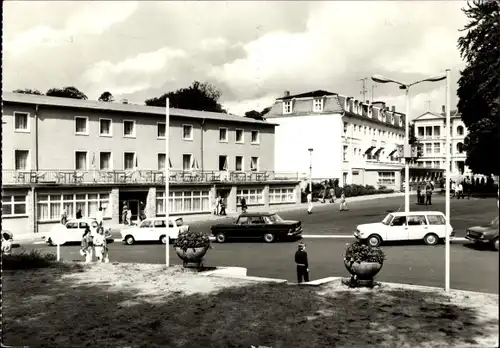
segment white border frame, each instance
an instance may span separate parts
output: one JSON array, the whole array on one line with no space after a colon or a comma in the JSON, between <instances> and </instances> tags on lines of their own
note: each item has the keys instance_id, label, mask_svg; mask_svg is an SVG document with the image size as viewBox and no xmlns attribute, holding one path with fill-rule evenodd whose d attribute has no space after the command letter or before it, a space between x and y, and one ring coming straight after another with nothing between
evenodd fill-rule
<instances>
[{"instance_id":1,"label":"white border frame","mask_svg":"<svg viewBox=\"0 0 500 348\"><path fill-rule=\"evenodd\" d=\"M99 162L97 167L99 171L112 171L114 166L113 165L113 152L111 151L99 151L99 156L98 160ZM109 158L110 164L110 168L106 169L101 168L101 154L103 153L109 153L110 155L110 160Z\"/></svg>"},{"instance_id":2,"label":"white border frame","mask_svg":"<svg viewBox=\"0 0 500 348\"><path fill-rule=\"evenodd\" d=\"M14 162L13 167L16 172L30 171L31 169L31 150L29 149L24 149L20 148L22 149L14 149L13 152L13 160ZM27 151L28 153L27 165L27 169L16 169L16 151Z\"/></svg>"},{"instance_id":3,"label":"white border frame","mask_svg":"<svg viewBox=\"0 0 500 348\"><path fill-rule=\"evenodd\" d=\"M29 112L18 111L14 111L13 114L13 124L14 132L19 133L30 133L30 126L31 122L30 120L31 116ZM23 114L27 115L27 129L16 129L16 114Z\"/></svg>"},{"instance_id":4,"label":"white border frame","mask_svg":"<svg viewBox=\"0 0 500 348\"><path fill-rule=\"evenodd\" d=\"M182 169L180 169L184 172L188 171L192 171L193 170L192 168L194 160L194 156L193 153L183 153L182 156ZM190 162L189 169L184 169L184 157L185 155L189 155L190 157Z\"/></svg>"},{"instance_id":5,"label":"white border frame","mask_svg":"<svg viewBox=\"0 0 500 348\"><path fill-rule=\"evenodd\" d=\"M158 168L158 157L161 153L161 155L165 155L165 152L157 152L157 168ZM171 160L170 162L169 160L168 164L166 161L165 165L170 165ZM156 169L159 171L163 171L164 169ZM172 169L173 169L173 165L169 168ZM167 158L166 159L167 161Z\"/></svg>"},{"instance_id":6,"label":"white border frame","mask_svg":"<svg viewBox=\"0 0 500 348\"><path fill-rule=\"evenodd\" d=\"M221 143L228 143L229 141L229 131L227 127L219 127L218 136L218 142ZM226 138L225 140L221 140L221 130L224 129L226 130Z\"/></svg>"},{"instance_id":7,"label":"white border frame","mask_svg":"<svg viewBox=\"0 0 500 348\"><path fill-rule=\"evenodd\" d=\"M165 140L166 138L167 131L166 128L166 122L157 122L156 125L156 133L157 139L160 139ZM160 123L161 124L165 126L165 135L163 136L158 135L159 127Z\"/></svg>"},{"instance_id":8,"label":"white border frame","mask_svg":"<svg viewBox=\"0 0 500 348\"><path fill-rule=\"evenodd\" d=\"M259 145L260 143L260 131L258 130L251 130L250 133L250 143L253 145ZM253 132L257 132L257 140L256 142L252 141L253 136Z\"/></svg>"},{"instance_id":9,"label":"white border frame","mask_svg":"<svg viewBox=\"0 0 500 348\"><path fill-rule=\"evenodd\" d=\"M260 170L260 158L257 156L251 156L250 159L250 171L253 172L259 172ZM256 167L257 166L256 170L252 170L252 159L255 158L257 159Z\"/></svg>"},{"instance_id":10,"label":"white border frame","mask_svg":"<svg viewBox=\"0 0 500 348\"><path fill-rule=\"evenodd\" d=\"M217 158L218 159L217 164L217 171L230 171L229 164L229 156L226 154L219 154ZM226 157L226 159L227 169L219 169L220 159L220 157Z\"/></svg>"},{"instance_id":11,"label":"white border frame","mask_svg":"<svg viewBox=\"0 0 500 348\"><path fill-rule=\"evenodd\" d=\"M124 151L123 154L123 170L126 171L134 170L135 166L135 164L137 153L134 151ZM125 155L132 153L133 155L133 164L132 168L128 169L125 168L125 163L126 163L125 159Z\"/></svg>"},{"instance_id":12,"label":"white border frame","mask_svg":"<svg viewBox=\"0 0 500 348\"><path fill-rule=\"evenodd\" d=\"M235 158L235 172L241 173L239 172L245 172L245 159L243 155L236 155ZM237 163L236 159L237 157L241 157L242 160L241 165L242 163L241 168L242 168L241 170L237 170Z\"/></svg>"},{"instance_id":13,"label":"white border frame","mask_svg":"<svg viewBox=\"0 0 500 348\"><path fill-rule=\"evenodd\" d=\"M320 97L318 98L313 98L313 112L323 112L324 108L324 98ZM316 109L316 102L319 101L320 101L320 108L318 109Z\"/></svg>"},{"instance_id":14,"label":"white border frame","mask_svg":"<svg viewBox=\"0 0 500 348\"><path fill-rule=\"evenodd\" d=\"M194 126L191 124L182 124L182 130L181 128L182 133L181 136L182 140L189 141L193 141L194 137ZM184 135L184 127L186 127L186 126L191 128L190 136L189 138L185 138Z\"/></svg>"},{"instance_id":15,"label":"white border frame","mask_svg":"<svg viewBox=\"0 0 500 348\"><path fill-rule=\"evenodd\" d=\"M73 159L74 157L74 163L73 167L75 171L88 171L89 169L89 151L87 150L74 150L74 154ZM77 165L76 154L78 153L86 153L86 168L82 170L83 169L77 169L76 163Z\"/></svg>"},{"instance_id":16,"label":"white border frame","mask_svg":"<svg viewBox=\"0 0 500 348\"><path fill-rule=\"evenodd\" d=\"M286 100L281 102L283 103L282 107L283 109L283 114L292 114L293 112L293 105L292 100ZM286 106L289 102L290 107L290 111L288 113L286 110Z\"/></svg>"},{"instance_id":17,"label":"white border frame","mask_svg":"<svg viewBox=\"0 0 500 348\"><path fill-rule=\"evenodd\" d=\"M113 135L113 124L112 119L108 118L99 118L99 136L102 137L112 137ZM103 120L108 121L110 122L110 126L109 129L110 133L108 134L102 133L101 122Z\"/></svg>"},{"instance_id":18,"label":"white border frame","mask_svg":"<svg viewBox=\"0 0 500 348\"><path fill-rule=\"evenodd\" d=\"M123 137L126 138L136 138L136 127L137 125L135 120L124 119L122 122L123 126ZM129 135L125 134L125 122L133 122L133 134Z\"/></svg>"},{"instance_id":19,"label":"white border frame","mask_svg":"<svg viewBox=\"0 0 500 348\"><path fill-rule=\"evenodd\" d=\"M89 136L89 127L90 129L89 117L87 116L74 116L74 134L76 135ZM77 132L77 124L76 122L77 118L81 118L86 119L86 131L84 132Z\"/></svg>"},{"instance_id":20,"label":"white border frame","mask_svg":"<svg viewBox=\"0 0 500 348\"><path fill-rule=\"evenodd\" d=\"M238 144L244 144L245 142L245 130L241 128L235 128L235 143ZM237 132L240 131L242 132L242 137L240 141L238 141L237 136Z\"/></svg>"}]
</instances>

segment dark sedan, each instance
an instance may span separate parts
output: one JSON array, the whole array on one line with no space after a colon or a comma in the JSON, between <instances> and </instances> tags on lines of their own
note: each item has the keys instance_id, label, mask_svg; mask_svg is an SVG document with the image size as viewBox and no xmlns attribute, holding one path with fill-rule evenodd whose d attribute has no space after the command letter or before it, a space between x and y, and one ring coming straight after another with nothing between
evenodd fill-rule
<instances>
[{"instance_id":1,"label":"dark sedan","mask_svg":"<svg viewBox=\"0 0 500 348\"><path fill-rule=\"evenodd\" d=\"M499 251L499 219L498 217L490 223L486 225L479 226L475 226L467 229L465 238L478 244L490 244L494 250Z\"/></svg>"},{"instance_id":2,"label":"dark sedan","mask_svg":"<svg viewBox=\"0 0 500 348\"><path fill-rule=\"evenodd\" d=\"M302 232L302 225L300 221L288 221L284 220L278 215L274 213L241 213L234 223L218 224L211 226L212 233L215 237L217 242L222 243L226 242L228 238L262 238L266 243L271 243L278 239L289 237L298 237Z\"/></svg>"}]
</instances>

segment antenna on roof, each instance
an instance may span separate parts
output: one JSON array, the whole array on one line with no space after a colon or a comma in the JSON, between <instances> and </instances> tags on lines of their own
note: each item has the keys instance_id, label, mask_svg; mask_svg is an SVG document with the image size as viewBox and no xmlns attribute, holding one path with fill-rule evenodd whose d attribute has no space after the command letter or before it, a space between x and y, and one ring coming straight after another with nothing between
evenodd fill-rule
<instances>
[{"instance_id":1,"label":"antenna on roof","mask_svg":"<svg viewBox=\"0 0 500 348\"><path fill-rule=\"evenodd\" d=\"M364 78L357 80L362 82L362 89L359 93L363 95L363 103L366 99L366 93L368 92L366 88L366 80L369 78Z\"/></svg>"},{"instance_id":2,"label":"antenna on roof","mask_svg":"<svg viewBox=\"0 0 500 348\"><path fill-rule=\"evenodd\" d=\"M426 102L428 105L428 110L431 111L431 100L427 100Z\"/></svg>"}]
</instances>

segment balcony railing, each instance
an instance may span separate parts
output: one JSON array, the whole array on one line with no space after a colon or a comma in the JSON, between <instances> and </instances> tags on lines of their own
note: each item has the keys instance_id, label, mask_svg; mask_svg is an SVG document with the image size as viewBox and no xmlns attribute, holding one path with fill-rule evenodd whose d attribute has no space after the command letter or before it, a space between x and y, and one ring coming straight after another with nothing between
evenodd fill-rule
<instances>
[{"instance_id":1,"label":"balcony railing","mask_svg":"<svg viewBox=\"0 0 500 348\"><path fill-rule=\"evenodd\" d=\"M71 184L75 185L82 184L115 184L122 183L165 184L165 172L160 170L132 170L128 171L122 170L109 171L95 170L50 170L28 171L2 170L2 184ZM253 171L246 172L232 171L188 171L170 170L169 177L169 182L174 183L206 183L229 182L263 182L271 180L301 180L308 175L296 172Z\"/></svg>"}]
</instances>

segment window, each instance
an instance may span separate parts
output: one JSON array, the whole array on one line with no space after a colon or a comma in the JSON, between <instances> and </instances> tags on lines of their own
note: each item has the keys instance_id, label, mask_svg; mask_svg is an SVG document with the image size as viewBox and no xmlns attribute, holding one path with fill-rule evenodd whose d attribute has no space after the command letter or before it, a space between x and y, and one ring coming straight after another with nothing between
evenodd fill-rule
<instances>
[{"instance_id":1,"label":"window","mask_svg":"<svg viewBox=\"0 0 500 348\"><path fill-rule=\"evenodd\" d=\"M424 127L418 127L418 137L424 137Z\"/></svg>"},{"instance_id":2,"label":"window","mask_svg":"<svg viewBox=\"0 0 500 348\"><path fill-rule=\"evenodd\" d=\"M367 126L364 126L364 133L366 136L367 132Z\"/></svg>"},{"instance_id":3,"label":"window","mask_svg":"<svg viewBox=\"0 0 500 348\"><path fill-rule=\"evenodd\" d=\"M88 118L86 117L75 117L75 134L84 135L88 135Z\"/></svg>"},{"instance_id":4,"label":"window","mask_svg":"<svg viewBox=\"0 0 500 348\"><path fill-rule=\"evenodd\" d=\"M192 155L190 154L183 154L183 170L186 171L190 170L192 166Z\"/></svg>"},{"instance_id":5,"label":"window","mask_svg":"<svg viewBox=\"0 0 500 348\"><path fill-rule=\"evenodd\" d=\"M440 168L440 162L438 161L434 161L433 164L433 168Z\"/></svg>"},{"instance_id":6,"label":"window","mask_svg":"<svg viewBox=\"0 0 500 348\"><path fill-rule=\"evenodd\" d=\"M219 155L219 171L227 171L228 169L227 156L223 155Z\"/></svg>"},{"instance_id":7,"label":"window","mask_svg":"<svg viewBox=\"0 0 500 348\"><path fill-rule=\"evenodd\" d=\"M235 132L236 143L244 143L244 131L241 129L236 129Z\"/></svg>"},{"instance_id":8,"label":"window","mask_svg":"<svg viewBox=\"0 0 500 348\"><path fill-rule=\"evenodd\" d=\"M29 150L15 150L15 169L18 170L29 170L30 166L29 165Z\"/></svg>"},{"instance_id":9,"label":"window","mask_svg":"<svg viewBox=\"0 0 500 348\"><path fill-rule=\"evenodd\" d=\"M2 195L2 216L4 217L13 216L26 215L26 195Z\"/></svg>"},{"instance_id":10,"label":"window","mask_svg":"<svg viewBox=\"0 0 500 348\"><path fill-rule=\"evenodd\" d=\"M347 134L348 128L348 123L346 122L343 123L344 127L344 134Z\"/></svg>"},{"instance_id":11,"label":"window","mask_svg":"<svg viewBox=\"0 0 500 348\"><path fill-rule=\"evenodd\" d=\"M416 215L414 216L408 216L407 221L408 226L414 226L427 225L427 223L426 219L424 215Z\"/></svg>"},{"instance_id":12,"label":"window","mask_svg":"<svg viewBox=\"0 0 500 348\"><path fill-rule=\"evenodd\" d=\"M431 154L432 152L432 144L430 143L426 143L425 146L425 153L427 154Z\"/></svg>"},{"instance_id":13,"label":"window","mask_svg":"<svg viewBox=\"0 0 500 348\"><path fill-rule=\"evenodd\" d=\"M284 114L288 114L292 113L292 102L290 101L284 101L283 104L283 112Z\"/></svg>"},{"instance_id":14,"label":"window","mask_svg":"<svg viewBox=\"0 0 500 348\"><path fill-rule=\"evenodd\" d=\"M406 217L404 216L395 216L391 224L391 226L402 226L406 225Z\"/></svg>"},{"instance_id":15,"label":"window","mask_svg":"<svg viewBox=\"0 0 500 348\"><path fill-rule=\"evenodd\" d=\"M316 112L322 112L323 110L323 99L321 98L315 98L313 102L313 111Z\"/></svg>"},{"instance_id":16,"label":"window","mask_svg":"<svg viewBox=\"0 0 500 348\"><path fill-rule=\"evenodd\" d=\"M440 147L440 143L434 143L434 153L440 153L441 151Z\"/></svg>"},{"instance_id":17,"label":"window","mask_svg":"<svg viewBox=\"0 0 500 348\"><path fill-rule=\"evenodd\" d=\"M169 213L177 213L200 212L210 212L210 201L209 190L203 191L169 191ZM160 215L165 214L166 201L165 198L165 192L157 191L156 194L156 214Z\"/></svg>"},{"instance_id":18,"label":"window","mask_svg":"<svg viewBox=\"0 0 500 348\"><path fill-rule=\"evenodd\" d=\"M433 130L434 134L435 137L439 137L440 135L440 128L442 127L438 126L434 126Z\"/></svg>"},{"instance_id":19,"label":"window","mask_svg":"<svg viewBox=\"0 0 500 348\"><path fill-rule=\"evenodd\" d=\"M99 161L100 163L100 167L99 165L100 170L109 170L112 168L111 163L111 152L100 152L100 157Z\"/></svg>"},{"instance_id":20,"label":"window","mask_svg":"<svg viewBox=\"0 0 500 348\"><path fill-rule=\"evenodd\" d=\"M243 171L243 157L241 156L236 156L235 159L235 170L238 171Z\"/></svg>"},{"instance_id":21,"label":"window","mask_svg":"<svg viewBox=\"0 0 500 348\"><path fill-rule=\"evenodd\" d=\"M460 126L457 127L457 135L459 136L463 136L464 134L464 127L460 125Z\"/></svg>"},{"instance_id":22,"label":"window","mask_svg":"<svg viewBox=\"0 0 500 348\"><path fill-rule=\"evenodd\" d=\"M427 218L429 225L445 225L446 223L445 217L441 215L428 215Z\"/></svg>"},{"instance_id":23,"label":"window","mask_svg":"<svg viewBox=\"0 0 500 348\"><path fill-rule=\"evenodd\" d=\"M464 151L464 144L460 142L458 144L457 142L456 148L459 154L463 153Z\"/></svg>"},{"instance_id":24,"label":"window","mask_svg":"<svg viewBox=\"0 0 500 348\"><path fill-rule=\"evenodd\" d=\"M149 228L153 227L152 221L150 220L146 220L141 223L140 228Z\"/></svg>"},{"instance_id":25,"label":"window","mask_svg":"<svg viewBox=\"0 0 500 348\"><path fill-rule=\"evenodd\" d=\"M124 170L130 170L134 169L135 165L135 153L131 152L125 152L124 155Z\"/></svg>"},{"instance_id":26,"label":"window","mask_svg":"<svg viewBox=\"0 0 500 348\"><path fill-rule=\"evenodd\" d=\"M253 130L255 131L251 131L251 143L254 144L258 144L260 142L259 131Z\"/></svg>"},{"instance_id":27,"label":"window","mask_svg":"<svg viewBox=\"0 0 500 348\"><path fill-rule=\"evenodd\" d=\"M295 189L293 188L270 188L269 191L269 203L296 203Z\"/></svg>"},{"instance_id":28,"label":"window","mask_svg":"<svg viewBox=\"0 0 500 348\"><path fill-rule=\"evenodd\" d=\"M343 148L343 161L347 161L348 150L348 146L344 145Z\"/></svg>"},{"instance_id":29,"label":"window","mask_svg":"<svg viewBox=\"0 0 500 348\"><path fill-rule=\"evenodd\" d=\"M129 121L125 120L123 121L124 131L124 136L127 137L135 137L135 121Z\"/></svg>"},{"instance_id":30,"label":"window","mask_svg":"<svg viewBox=\"0 0 500 348\"><path fill-rule=\"evenodd\" d=\"M28 113L20 112L14 112L14 121L15 131L20 132L29 132L29 115Z\"/></svg>"},{"instance_id":31,"label":"window","mask_svg":"<svg viewBox=\"0 0 500 348\"><path fill-rule=\"evenodd\" d=\"M185 140L193 140L193 126L191 125L183 125L183 133L182 138Z\"/></svg>"},{"instance_id":32,"label":"window","mask_svg":"<svg viewBox=\"0 0 500 348\"><path fill-rule=\"evenodd\" d=\"M83 217L95 217L99 207L103 207L103 217L111 217L112 210L110 208L109 201L109 193L90 193L86 194L62 194L39 195L37 201L37 217L38 221L43 221L60 220L61 209L64 208L69 218L75 218L76 212L81 209Z\"/></svg>"},{"instance_id":33,"label":"window","mask_svg":"<svg viewBox=\"0 0 500 348\"><path fill-rule=\"evenodd\" d=\"M158 156L158 160L157 158L158 164L158 170L163 170L165 169L165 165L166 155L163 153L159 153Z\"/></svg>"},{"instance_id":34,"label":"window","mask_svg":"<svg viewBox=\"0 0 500 348\"><path fill-rule=\"evenodd\" d=\"M112 124L112 120L110 119L101 119L99 120L100 134L102 136L111 136L112 134L111 128Z\"/></svg>"},{"instance_id":35,"label":"window","mask_svg":"<svg viewBox=\"0 0 500 348\"><path fill-rule=\"evenodd\" d=\"M257 157L251 157L251 165L250 167L251 171L258 171L259 169L259 158Z\"/></svg>"},{"instance_id":36,"label":"window","mask_svg":"<svg viewBox=\"0 0 500 348\"><path fill-rule=\"evenodd\" d=\"M425 163L425 167L430 168L432 167L432 161L426 161Z\"/></svg>"},{"instance_id":37,"label":"window","mask_svg":"<svg viewBox=\"0 0 500 348\"><path fill-rule=\"evenodd\" d=\"M87 170L87 152L83 151L76 151L75 154L75 169L78 170Z\"/></svg>"},{"instance_id":38,"label":"window","mask_svg":"<svg viewBox=\"0 0 500 348\"><path fill-rule=\"evenodd\" d=\"M395 172L378 172L378 184L381 185L395 185Z\"/></svg>"},{"instance_id":39,"label":"window","mask_svg":"<svg viewBox=\"0 0 500 348\"><path fill-rule=\"evenodd\" d=\"M247 205L258 204L264 204L263 189L240 189L238 190L237 191L237 203L238 205L242 197L244 197L246 201Z\"/></svg>"},{"instance_id":40,"label":"window","mask_svg":"<svg viewBox=\"0 0 500 348\"><path fill-rule=\"evenodd\" d=\"M157 138L165 138L166 136L166 124L162 122L158 122L157 125Z\"/></svg>"},{"instance_id":41,"label":"window","mask_svg":"<svg viewBox=\"0 0 500 348\"><path fill-rule=\"evenodd\" d=\"M219 128L219 142L228 142L228 132L227 128Z\"/></svg>"},{"instance_id":42,"label":"window","mask_svg":"<svg viewBox=\"0 0 500 348\"><path fill-rule=\"evenodd\" d=\"M428 126L426 128L425 126L426 135L425 133L426 137L432 137L432 127Z\"/></svg>"}]
</instances>

